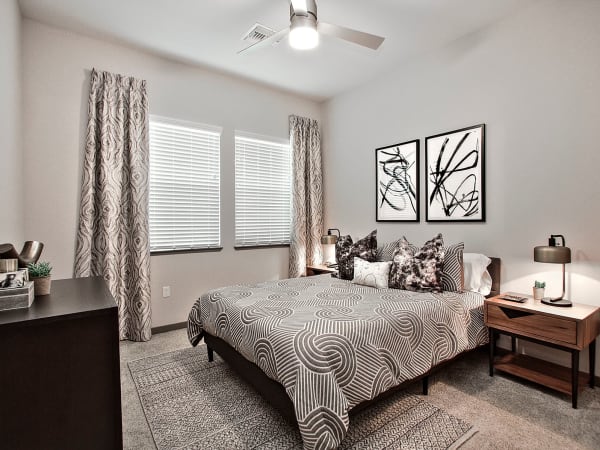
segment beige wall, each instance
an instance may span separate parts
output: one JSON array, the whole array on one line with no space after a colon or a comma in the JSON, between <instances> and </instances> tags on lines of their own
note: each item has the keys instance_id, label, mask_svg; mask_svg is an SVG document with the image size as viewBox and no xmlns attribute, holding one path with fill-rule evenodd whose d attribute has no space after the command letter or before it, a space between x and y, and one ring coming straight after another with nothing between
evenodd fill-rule
<instances>
[{"instance_id":1,"label":"beige wall","mask_svg":"<svg viewBox=\"0 0 600 450\"><path fill-rule=\"evenodd\" d=\"M13 243L19 250L25 237L23 229L23 210L24 196L22 192L22 176L23 178L21 147L21 40L20 32L21 24L19 8L16 0L2 0L0 4L0 192L2 200L2 206L0 214L0 243Z\"/></svg>"},{"instance_id":2,"label":"beige wall","mask_svg":"<svg viewBox=\"0 0 600 450\"><path fill-rule=\"evenodd\" d=\"M466 249L501 257L503 261L503 289L529 293L536 278L548 281L547 294L558 295L561 289L560 266L533 262L533 246L545 244L550 233L563 233L573 252L573 263L568 266L568 297L577 302L600 305L600 242L598 238L600 186L598 182L600 162L600 2L587 0L541 2L485 30L468 36L444 48L408 62L383 78L334 99L324 106L324 147L326 227L336 227L360 237L377 227L381 242L405 235L417 244L442 231L447 242L465 241ZM374 148L481 123L486 123L487 221L480 224L407 223L375 223L375 185ZM425 217L424 183L421 179L421 217ZM545 353L547 357L566 362L567 356L561 353Z\"/></svg>"},{"instance_id":3,"label":"beige wall","mask_svg":"<svg viewBox=\"0 0 600 450\"><path fill-rule=\"evenodd\" d=\"M283 138L288 136L288 115L294 113L319 119L319 106L311 101L236 78L174 62L136 50L52 28L30 20L23 20L24 112L27 122L27 130L24 134L24 159L31 177L24 189L28 207L25 216L27 234L46 243L44 257L54 264L56 278L72 277L77 222L79 191L90 70L94 67L146 79L148 83L150 114L215 125L223 127L221 142L221 228L223 251L216 252L155 256L151 257L153 327L185 321L195 299L208 289L234 283L283 278L287 276L288 248L280 248L237 251L233 249L234 229L234 129ZM162 299L162 286L171 286L172 296L167 299Z\"/></svg>"}]
</instances>

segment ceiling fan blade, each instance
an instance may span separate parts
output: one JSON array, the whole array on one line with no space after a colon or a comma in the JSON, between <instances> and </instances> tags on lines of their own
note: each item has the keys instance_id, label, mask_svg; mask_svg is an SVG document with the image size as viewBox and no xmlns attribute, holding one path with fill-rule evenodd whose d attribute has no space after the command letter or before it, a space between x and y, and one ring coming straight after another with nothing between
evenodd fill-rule
<instances>
[{"instance_id":1,"label":"ceiling fan blade","mask_svg":"<svg viewBox=\"0 0 600 450\"><path fill-rule=\"evenodd\" d=\"M348 28L319 21L317 27L318 32L345 40L374 50L378 49L385 39L385 38L371 34Z\"/></svg>"},{"instance_id":2,"label":"ceiling fan blade","mask_svg":"<svg viewBox=\"0 0 600 450\"><path fill-rule=\"evenodd\" d=\"M295 14L300 15L306 15L308 14L308 10L307 1L305 0L291 0L291 6Z\"/></svg>"},{"instance_id":3,"label":"ceiling fan blade","mask_svg":"<svg viewBox=\"0 0 600 450\"><path fill-rule=\"evenodd\" d=\"M255 50L266 47L270 45L274 45L278 43L290 32L290 28L284 28L271 36L258 42L251 45L237 52L237 55L250 50Z\"/></svg>"}]
</instances>

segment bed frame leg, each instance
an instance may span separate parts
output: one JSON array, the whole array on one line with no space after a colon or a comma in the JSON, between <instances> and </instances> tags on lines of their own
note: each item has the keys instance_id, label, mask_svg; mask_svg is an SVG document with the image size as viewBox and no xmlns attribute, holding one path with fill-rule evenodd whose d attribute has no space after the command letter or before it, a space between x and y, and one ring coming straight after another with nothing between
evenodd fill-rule
<instances>
[{"instance_id":1,"label":"bed frame leg","mask_svg":"<svg viewBox=\"0 0 600 450\"><path fill-rule=\"evenodd\" d=\"M209 362L213 362L214 358L214 353L212 348L207 345L207 349L208 359Z\"/></svg>"},{"instance_id":2,"label":"bed frame leg","mask_svg":"<svg viewBox=\"0 0 600 450\"><path fill-rule=\"evenodd\" d=\"M422 380L422 391L423 395L428 395L428 394L429 377L425 376Z\"/></svg>"}]
</instances>

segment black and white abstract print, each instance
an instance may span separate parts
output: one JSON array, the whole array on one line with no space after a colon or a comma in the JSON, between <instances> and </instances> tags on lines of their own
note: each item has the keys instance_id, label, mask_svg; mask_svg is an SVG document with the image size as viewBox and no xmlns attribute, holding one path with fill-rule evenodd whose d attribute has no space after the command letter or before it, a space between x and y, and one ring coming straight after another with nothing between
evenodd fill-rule
<instances>
[{"instance_id":1,"label":"black and white abstract print","mask_svg":"<svg viewBox=\"0 0 600 450\"><path fill-rule=\"evenodd\" d=\"M403 143L376 149L376 198L377 202L376 209L376 221L419 221L419 139Z\"/></svg>"},{"instance_id":2,"label":"black and white abstract print","mask_svg":"<svg viewBox=\"0 0 600 450\"><path fill-rule=\"evenodd\" d=\"M474 126L426 138L426 193L427 221L485 221L485 183L484 179L485 171L484 159L485 155L485 124Z\"/></svg>"}]
</instances>

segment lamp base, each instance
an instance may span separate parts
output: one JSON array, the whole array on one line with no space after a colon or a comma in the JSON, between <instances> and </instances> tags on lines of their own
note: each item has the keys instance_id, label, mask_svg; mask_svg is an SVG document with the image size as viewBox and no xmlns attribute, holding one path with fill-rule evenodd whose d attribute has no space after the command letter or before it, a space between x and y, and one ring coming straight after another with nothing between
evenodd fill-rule
<instances>
[{"instance_id":1,"label":"lamp base","mask_svg":"<svg viewBox=\"0 0 600 450\"><path fill-rule=\"evenodd\" d=\"M551 306L564 307L572 307L573 305L571 301L566 299L561 299L555 300L549 297L545 297L541 299L542 304L543 303Z\"/></svg>"}]
</instances>

